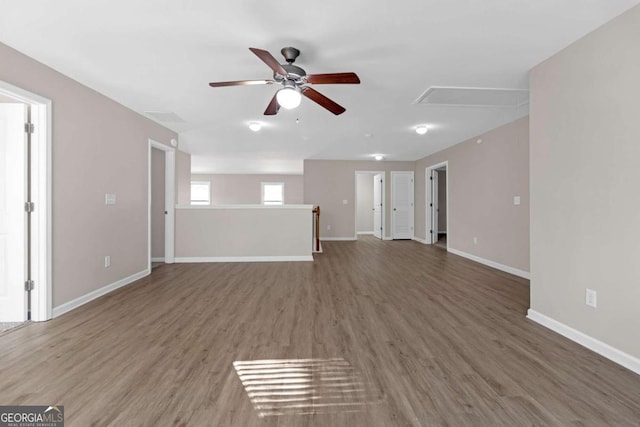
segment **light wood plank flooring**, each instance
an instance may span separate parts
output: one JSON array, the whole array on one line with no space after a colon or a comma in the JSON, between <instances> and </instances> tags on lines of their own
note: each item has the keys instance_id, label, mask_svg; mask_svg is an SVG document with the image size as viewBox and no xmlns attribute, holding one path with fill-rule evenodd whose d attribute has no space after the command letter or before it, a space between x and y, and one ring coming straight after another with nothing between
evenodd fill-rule
<instances>
[{"instance_id":1,"label":"light wood plank flooring","mask_svg":"<svg viewBox=\"0 0 640 427\"><path fill-rule=\"evenodd\" d=\"M529 282L434 248L409 241L388 242L366 237L355 242L325 242L314 263L194 264L162 265L146 278L51 321L32 324L0 336L0 404L64 404L68 426L114 425L121 426L484 426L563 426L640 425L640 377L524 318L529 304Z\"/></svg>"}]
</instances>

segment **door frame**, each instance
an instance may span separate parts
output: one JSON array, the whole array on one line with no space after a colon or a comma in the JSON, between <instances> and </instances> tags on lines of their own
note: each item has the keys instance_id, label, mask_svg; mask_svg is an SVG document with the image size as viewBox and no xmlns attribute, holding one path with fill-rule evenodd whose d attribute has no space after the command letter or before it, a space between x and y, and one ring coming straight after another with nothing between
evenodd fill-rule
<instances>
[{"instance_id":1,"label":"door frame","mask_svg":"<svg viewBox=\"0 0 640 427\"><path fill-rule=\"evenodd\" d=\"M175 257L175 250L174 246L175 236L175 149L149 138L148 151L148 267L151 272L152 259L151 236L151 219L152 175L152 149L158 149L164 152L165 156L165 210L167 213L165 217L165 263L169 264L174 263Z\"/></svg>"},{"instance_id":2,"label":"door frame","mask_svg":"<svg viewBox=\"0 0 640 427\"><path fill-rule=\"evenodd\" d=\"M432 209L429 205L429 201L432 193L430 179L432 171L444 167L446 168L447 176L445 189L446 207L447 235L446 243L447 247L447 250L449 250L451 231L451 225L449 219L450 212L449 207L449 193L450 173L449 162L445 161L426 167L425 170L425 244L432 244L433 241L429 232L431 230L432 218Z\"/></svg>"},{"instance_id":3,"label":"door frame","mask_svg":"<svg viewBox=\"0 0 640 427\"><path fill-rule=\"evenodd\" d=\"M391 204L390 208L393 209L393 192L394 188L393 179L396 175L408 174L411 176L412 184L411 199L410 220L411 236L405 239L415 239L415 175L414 171L390 171L391 179L390 187L391 193ZM394 215L392 210L390 210L391 222L391 239L394 240L395 220Z\"/></svg>"},{"instance_id":4,"label":"door frame","mask_svg":"<svg viewBox=\"0 0 640 427\"><path fill-rule=\"evenodd\" d=\"M385 240L386 233L386 226L385 222L386 214L386 171L372 171L364 170L362 171L356 170L354 176L354 192L355 196L354 201L354 240L358 240L357 225L357 215L358 211L357 206L358 201L357 184L357 178L359 174L364 174L369 175L373 178L374 175L378 174L382 174L382 209L381 213L382 235L382 239L380 240Z\"/></svg>"},{"instance_id":5,"label":"door frame","mask_svg":"<svg viewBox=\"0 0 640 427\"><path fill-rule=\"evenodd\" d=\"M31 136L31 198L35 205L31 218L31 277L35 284L31 294L31 321L45 321L52 318L52 176L52 101L46 98L0 80L0 94L13 98L18 101L29 105L31 109L31 121L34 125L36 130Z\"/></svg>"}]
</instances>

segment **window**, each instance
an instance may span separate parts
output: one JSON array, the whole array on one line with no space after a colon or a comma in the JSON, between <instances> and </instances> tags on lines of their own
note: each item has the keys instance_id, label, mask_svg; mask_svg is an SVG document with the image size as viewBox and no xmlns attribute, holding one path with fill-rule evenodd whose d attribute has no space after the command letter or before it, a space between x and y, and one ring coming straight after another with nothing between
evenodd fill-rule
<instances>
[{"instance_id":1,"label":"window","mask_svg":"<svg viewBox=\"0 0 640 427\"><path fill-rule=\"evenodd\" d=\"M210 205L210 181L191 181L191 205Z\"/></svg>"},{"instance_id":2,"label":"window","mask_svg":"<svg viewBox=\"0 0 640 427\"><path fill-rule=\"evenodd\" d=\"M262 205L284 205L284 183L276 183L262 182Z\"/></svg>"}]
</instances>

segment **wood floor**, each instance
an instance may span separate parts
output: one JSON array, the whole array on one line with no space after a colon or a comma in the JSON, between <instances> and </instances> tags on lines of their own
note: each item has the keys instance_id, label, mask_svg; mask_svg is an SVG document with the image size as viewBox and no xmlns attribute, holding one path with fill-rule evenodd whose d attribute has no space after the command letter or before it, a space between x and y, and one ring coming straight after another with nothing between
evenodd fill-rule
<instances>
[{"instance_id":1,"label":"wood floor","mask_svg":"<svg viewBox=\"0 0 640 427\"><path fill-rule=\"evenodd\" d=\"M324 242L315 262L283 263L176 264L159 267L150 276L51 321L32 324L0 336L0 404L64 404L67 426L174 426L521 426L530 425L559 426L640 426L640 377L524 318L529 304L529 282L413 241L384 241L366 237L355 242Z\"/></svg>"}]
</instances>

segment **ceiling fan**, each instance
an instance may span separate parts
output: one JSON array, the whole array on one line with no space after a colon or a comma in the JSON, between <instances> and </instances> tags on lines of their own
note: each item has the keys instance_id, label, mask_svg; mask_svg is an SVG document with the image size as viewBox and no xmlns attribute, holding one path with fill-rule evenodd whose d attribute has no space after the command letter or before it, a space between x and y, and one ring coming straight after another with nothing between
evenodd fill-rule
<instances>
[{"instance_id":1,"label":"ceiling fan","mask_svg":"<svg viewBox=\"0 0 640 427\"><path fill-rule=\"evenodd\" d=\"M283 86L276 93L264 112L265 115L276 115L281 107L288 109L296 108L300 104L302 95L310 99L336 115L342 114L346 109L307 85L312 84L359 84L360 80L354 72L319 74L307 74L304 69L293 64L301 52L293 47L286 47L280 50L287 63L282 65L268 51L255 48L248 48L273 70L273 80L248 80L208 83L212 87L271 84L277 83Z\"/></svg>"}]
</instances>

